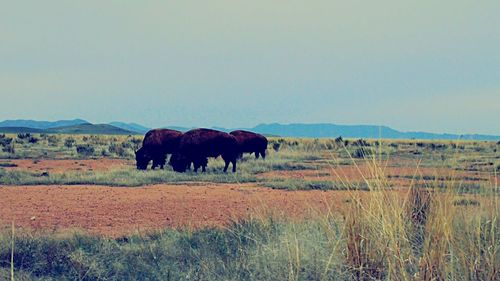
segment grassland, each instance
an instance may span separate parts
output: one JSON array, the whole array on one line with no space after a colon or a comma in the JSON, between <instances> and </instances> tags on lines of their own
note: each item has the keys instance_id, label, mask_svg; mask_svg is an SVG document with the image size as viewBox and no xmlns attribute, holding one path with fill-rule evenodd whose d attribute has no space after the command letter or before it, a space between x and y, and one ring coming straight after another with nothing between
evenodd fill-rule
<instances>
[{"instance_id":1,"label":"grassland","mask_svg":"<svg viewBox=\"0 0 500 281\"><path fill-rule=\"evenodd\" d=\"M447 141L439 142L421 141L361 140L307 139L275 138L271 139L267 161L255 161L248 155L239 161L237 174L225 174L221 172L223 165L222 159L210 160L208 174L187 173L183 174L174 173L167 165L166 171L138 171L133 167L134 151L140 146L141 138L134 136L17 134L19 135L0 135L0 170L0 184L14 185L61 184L67 185L88 184L119 186L137 186L161 183L205 182L230 183L256 182L272 188L306 189L345 189L347 185L321 179L310 180L306 179L292 180L278 176L264 177L259 175L275 171L328 170L336 167L378 161L384 165L389 161L391 166L427 167L447 168L458 171L490 173L500 170L500 162L497 150L500 146L495 142ZM52 173L48 170L44 173L27 170L18 170L2 169L17 165L8 160L21 159L30 159L35 162L41 159L101 159L110 158L128 161L128 166L105 171L68 171L64 173ZM409 180L424 180L428 182L436 181L436 175L391 175L387 177L405 177ZM476 189L489 184L481 178L468 185ZM467 176L460 178L448 174L448 180L468 180ZM363 189L367 189L363 179L356 184Z\"/></svg>"},{"instance_id":2,"label":"grassland","mask_svg":"<svg viewBox=\"0 0 500 281\"><path fill-rule=\"evenodd\" d=\"M156 183L207 182L236 183L251 182L271 188L293 190L353 190L347 200L345 216L339 217L330 212L324 212L307 221L293 221L266 215L235 222L224 228L188 229L169 229L114 238L77 232L36 234L21 232L7 228L0 232L0 280L8 279L13 275L18 280L372 280L500 280L500 207L497 174L500 170L500 143L463 141L449 142L373 140L293 139L271 139L268 160L256 161L247 156L239 163L239 171L235 174L221 172L221 160L211 160L207 174L177 174L170 171L136 171L133 166L133 152L141 140L130 136L73 136L69 135L43 136L38 135L26 136L6 135L12 142L0 141L1 156L0 185L75 184L81 183L131 187ZM132 164L116 170L40 174L30 171L16 170L11 161L18 159L99 159L103 157L122 159ZM388 173L388 166L394 169L409 169L409 173ZM365 196L360 196L356 189L368 190ZM402 190L397 188L402 181L409 184ZM346 169L357 171L357 175L345 174ZM38 138L35 143L30 137Z\"/></svg>"}]
</instances>

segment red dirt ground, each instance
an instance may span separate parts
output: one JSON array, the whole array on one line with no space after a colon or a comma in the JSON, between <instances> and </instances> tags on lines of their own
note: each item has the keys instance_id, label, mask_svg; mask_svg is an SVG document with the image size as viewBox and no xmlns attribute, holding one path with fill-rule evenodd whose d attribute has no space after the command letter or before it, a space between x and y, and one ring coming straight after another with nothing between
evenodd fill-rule
<instances>
[{"instance_id":1,"label":"red dirt ground","mask_svg":"<svg viewBox=\"0 0 500 281\"><path fill-rule=\"evenodd\" d=\"M186 227L219 226L227 224L232 219L241 219L251 215L256 216L271 213L284 215L289 218L303 218L314 212L326 212L330 207L333 212L339 212L349 195L346 191L293 191L274 190L247 184L236 185L232 184L187 184L185 185L157 185L135 188L96 186L0 186L0 221L7 225L13 221L18 227L34 230L52 230L56 231L75 228L111 236L119 236L139 230L145 231L169 227Z\"/></svg>"},{"instance_id":2,"label":"red dirt ground","mask_svg":"<svg viewBox=\"0 0 500 281\"><path fill-rule=\"evenodd\" d=\"M13 220L18 227L38 231L63 231L69 229L82 229L91 233L96 233L112 236L118 236L139 231L147 231L170 227L185 227L222 226L231 221L251 216L266 216L270 213L294 219L302 219L319 212L326 213L329 209L336 214L345 211L346 201L353 193L346 191L294 191L274 190L257 186L253 184L204 184L191 183L182 185L155 185L135 188L79 185L81 186L0 186L0 225L9 225ZM116 159L100 159L98 160L8 160L19 166L7 169L29 170L43 172L59 173L71 171L107 170L134 163ZM361 167L362 173L352 166L341 166L333 169L290 171L278 171L262 174L261 177L298 178L310 180L332 180L347 179L350 183L363 181L361 174L366 176L370 174L368 167ZM457 179L466 176L486 179L487 175L475 172L457 172L449 169L427 168L420 168L421 175L450 176ZM399 167L388 167L385 171L385 175L413 176L415 168ZM398 187L409 185L409 180L399 178L390 180ZM368 193L359 192L363 195Z\"/></svg>"}]
</instances>

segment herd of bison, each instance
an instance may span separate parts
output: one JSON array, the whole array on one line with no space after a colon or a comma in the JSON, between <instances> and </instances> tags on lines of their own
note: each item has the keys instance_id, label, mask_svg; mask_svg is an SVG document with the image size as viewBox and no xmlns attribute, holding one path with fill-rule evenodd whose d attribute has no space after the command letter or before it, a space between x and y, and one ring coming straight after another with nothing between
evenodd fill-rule
<instances>
[{"instance_id":1,"label":"herd of bison","mask_svg":"<svg viewBox=\"0 0 500 281\"><path fill-rule=\"evenodd\" d=\"M268 141L263 135L247 131L238 130L228 133L211 129L199 128L183 133L179 131L167 129L154 129L147 132L144 137L142 147L136 151L136 161L137 169L146 170L151 160L152 162L152 170L159 166L162 170L166 163L167 154L171 154L169 163L175 172L184 172L190 169L192 163L196 173L200 166L205 173L209 157L217 158L221 156L225 163L224 172L226 172L230 163L232 164L232 171L236 173L236 165L237 159L241 157L243 153L255 153L255 158L265 158Z\"/></svg>"}]
</instances>

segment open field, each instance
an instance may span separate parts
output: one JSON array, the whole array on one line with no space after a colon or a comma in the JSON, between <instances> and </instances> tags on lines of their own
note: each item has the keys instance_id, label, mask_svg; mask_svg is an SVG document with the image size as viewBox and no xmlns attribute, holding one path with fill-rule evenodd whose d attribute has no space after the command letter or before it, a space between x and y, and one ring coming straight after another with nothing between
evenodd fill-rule
<instances>
[{"instance_id":1,"label":"open field","mask_svg":"<svg viewBox=\"0 0 500 281\"><path fill-rule=\"evenodd\" d=\"M20 135L0 135L0 278L10 275L11 254L14 253L13 269L21 280L42 278L91 280L100 279L206 280L275 279L281 280L370 279L427 279L500 280L499 198L500 144L495 142L458 141L301 139L271 138L266 161L247 155L239 162L237 173L222 174L223 160L210 160L207 173L174 173L168 165L165 170L136 171L133 155L142 140L136 136ZM475 264L465 259L477 255ZM9 241L15 241L14 252Z\"/></svg>"}]
</instances>

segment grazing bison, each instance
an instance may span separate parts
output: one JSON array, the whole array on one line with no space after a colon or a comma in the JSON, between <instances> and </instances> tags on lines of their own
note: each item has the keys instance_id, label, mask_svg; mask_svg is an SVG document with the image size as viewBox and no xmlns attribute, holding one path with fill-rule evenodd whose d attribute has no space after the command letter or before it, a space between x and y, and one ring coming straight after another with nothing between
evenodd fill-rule
<instances>
[{"instance_id":1,"label":"grazing bison","mask_svg":"<svg viewBox=\"0 0 500 281\"><path fill-rule=\"evenodd\" d=\"M260 154L264 160L265 159L268 142L267 138L262 135L255 133L247 131L241 130L237 130L230 133L232 135L236 138L238 145L240 156L244 153L254 153L257 160Z\"/></svg>"},{"instance_id":2,"label":"grazing bison","mask_svg":"<svg viewBox=\"0 0 500 281\"><path fill-rule=\"evenodd\" d=\"M170 163L175 171L180 172L185 172L188 166L193 162L195 171L200 167L202 167L202 171L205 172L207 163L207 158L212 157L216 158L221 155L225 163L224 172L226 172L230 162L232 164L233 172L236 172L236 163L238 152L237 142L234 136L226 133L210 129L194 129L183 134L179 142L178 153L173 154L171 157Z\"/></svg>"},{"instance_id":3,"label":"grazing bison","mask_svg":"<svg viewBox=\"0 0 500 281\"><path fill-rule=\"evenodd\" d=\"M154 129L147 132L143 140L143 145L136 153L136 161L137 169L145 170L151 160L153 160L152 169L154 169L159 166L162 170L166 162L166 155L175 153L177 150L182 132L168 129Z\"/></svg>"}]
</instances>

